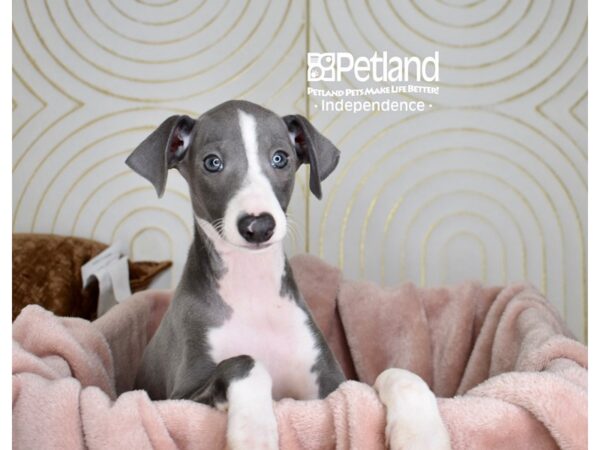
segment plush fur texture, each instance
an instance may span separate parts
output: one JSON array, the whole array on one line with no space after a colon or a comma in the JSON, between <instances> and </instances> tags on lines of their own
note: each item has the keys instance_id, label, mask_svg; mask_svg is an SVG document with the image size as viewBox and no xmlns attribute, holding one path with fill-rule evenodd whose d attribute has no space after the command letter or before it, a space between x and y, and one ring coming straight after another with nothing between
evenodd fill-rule
<instances>
[{"instance_id":1,"label":"plush fur texture","mask_svg":"<svg viewBox=\"0 0 600 450\"><path fill-rule=\"evenodd\" d=\"M295 278L327 340L349 377L355 374L362 383L348 380L324 400L305 401L281 400L275 404L280 446L285 449L350 448L361 449L384 449L385 411L371 385L382 370L392 366L410 370L420 376L434 391L453 449L587 449L587 348L573 338L551 305L534 289L523 284L491 289L472 283L447 288L423 289L407 284L395 289L383 289L371 283L344 281L337 270L313 257L303 256L291 259ZM59 318L37 306L28 306L13 324L13 448L84 448L158 448L162 449L191 448L222 449L226 441L226 413L186 400L152 402L144 391L130 391L144 347L155 330L171 298L171 292L149 291L137 294L93 323L79 319Z\"/></svg>"}]
</instances>

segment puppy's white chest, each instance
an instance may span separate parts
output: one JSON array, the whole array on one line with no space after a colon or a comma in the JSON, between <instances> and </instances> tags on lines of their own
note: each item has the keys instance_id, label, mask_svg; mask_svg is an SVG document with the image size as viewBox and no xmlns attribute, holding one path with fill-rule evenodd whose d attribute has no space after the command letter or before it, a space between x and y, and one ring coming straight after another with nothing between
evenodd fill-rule
<instances>
[{"instance_id":1,"label":"puppy's white chest","mask_svg":"<svg viewBox=\"0 0 600 450\"><path fill-rule=\"evenodd\" d=\"M273 274L283 274L283 263L273 258L260 261L262 270L257 270L257 266L250 267L245 264L252 261L230 261L227 274L220 280L219 293L223 301L231 307L233 313L221 326L211 329L207 336L213 360L217 363L231 357L246 354L261 362L267 369L273 381L273 399L289 397L300 399L309 399L318 398L318 388L316 376L312 369L318 358L318 352L314 336L309 326L307 314L287 295L280 295L281 287L281 277Z\"/></svg>"}]
</instances>

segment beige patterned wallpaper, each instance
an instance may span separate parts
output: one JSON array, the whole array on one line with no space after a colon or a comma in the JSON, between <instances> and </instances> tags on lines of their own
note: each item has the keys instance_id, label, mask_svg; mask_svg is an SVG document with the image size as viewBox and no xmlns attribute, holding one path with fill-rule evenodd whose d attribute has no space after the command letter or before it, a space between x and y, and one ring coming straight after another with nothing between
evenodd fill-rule
<instances>
[{"instance_id":1,"label":"beige patterned wallpaper","mask_svg":"<svg viewBox=\"0 0 600 450\"><path fill-rule=\"evenodd\" d=\"M185 183L176 173L170 176L166 196L158 201L150 185L123 165L126 155L167 115L180 112L196 115L229 98L246 98L284 114L305 113L343 152L340 166L325 184L321 203L307 194L301 170L291 210L299 231L289 243L289 252L310 251L343 268L348 277L365 278L391 285L410 280L423 285L438 285L475 277L491 284L528 279L546 293L581 340L586 336L587 160L587 6L585 0L311 0L297 1L253 0L13 0L13 226L15 231L50 232L126 242L134 259L174 259L173 281L177 279L191 238L191 215ZM307 86L324 89L361 87L351 76L337 83L307 82L305 52L345 51L370 57L375 50L396 55L440 55L440 95L403 94L400 99L422 99L433 106L420 113L337 113L320 111L320 99L306 95Z\"/></svg>"}]
</instances>

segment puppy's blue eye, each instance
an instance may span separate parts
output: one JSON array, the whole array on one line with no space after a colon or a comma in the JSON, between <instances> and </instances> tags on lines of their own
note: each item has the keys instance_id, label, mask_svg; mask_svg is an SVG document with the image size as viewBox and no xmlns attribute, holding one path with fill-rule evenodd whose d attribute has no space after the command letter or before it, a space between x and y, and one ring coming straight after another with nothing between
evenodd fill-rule
<instances>
[{"instance_id":1,"label":"puppy's blue eye","mask_svg":"<svg viewBox=\"0 0 600 450\"><path fill-rule=\"evenodd\" d=\"M222 161L218 156L214 155L208 155L204 160L204 166L207 171L213 173L222 171L224 167L224 165Z\"/></svg>"},{"instance_id":2,"label":"puppy's blue eye","mask_svg":"<svg viewBox=\"0 0 600 450\"><path fill-rule=\"evenodd\" d=\"M272 167L279 169L283 168L287 165L288 161L288 156L284 151L278 150L273 154L271 162Z\"/></svg>"}]
</instances>

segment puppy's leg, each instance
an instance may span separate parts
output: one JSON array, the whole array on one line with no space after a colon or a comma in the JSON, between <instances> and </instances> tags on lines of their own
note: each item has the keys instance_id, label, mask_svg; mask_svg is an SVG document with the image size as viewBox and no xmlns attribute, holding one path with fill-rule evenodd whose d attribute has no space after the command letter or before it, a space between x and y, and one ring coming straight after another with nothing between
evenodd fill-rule
<instances>
[{"instance_id":1,"label":"puppy's leg","mask_svg":"<svg viewBox=\"0 0 600 450\"><path fill-rule=\"evenodd\" d=\"M381 401L386 406L386 444L393 450L426 450L431 449L446 450L451 448L449 436L441 417L437 405L436 398L427 385L418 375L408 371L394 368L386 370L379 375L374 385Z\"/></svg>"},{"instance_id":2,"label":"puppy's leg","mask_svg":"<svg viewBox=\"0 0 600 450\"><path fill-rule=\"evenodd\" d=\"M261 363L246 355L241 355L223 361L217 365L214 372L204 386L194 393L191 398L196 401L212 405L220 409L228 412L227 439L229 449L234 450L248 449L265 450L278 450L278 438L277 423L273 409L272 390L272 383L270 375Z\"/></svg>"}]
</instances>

